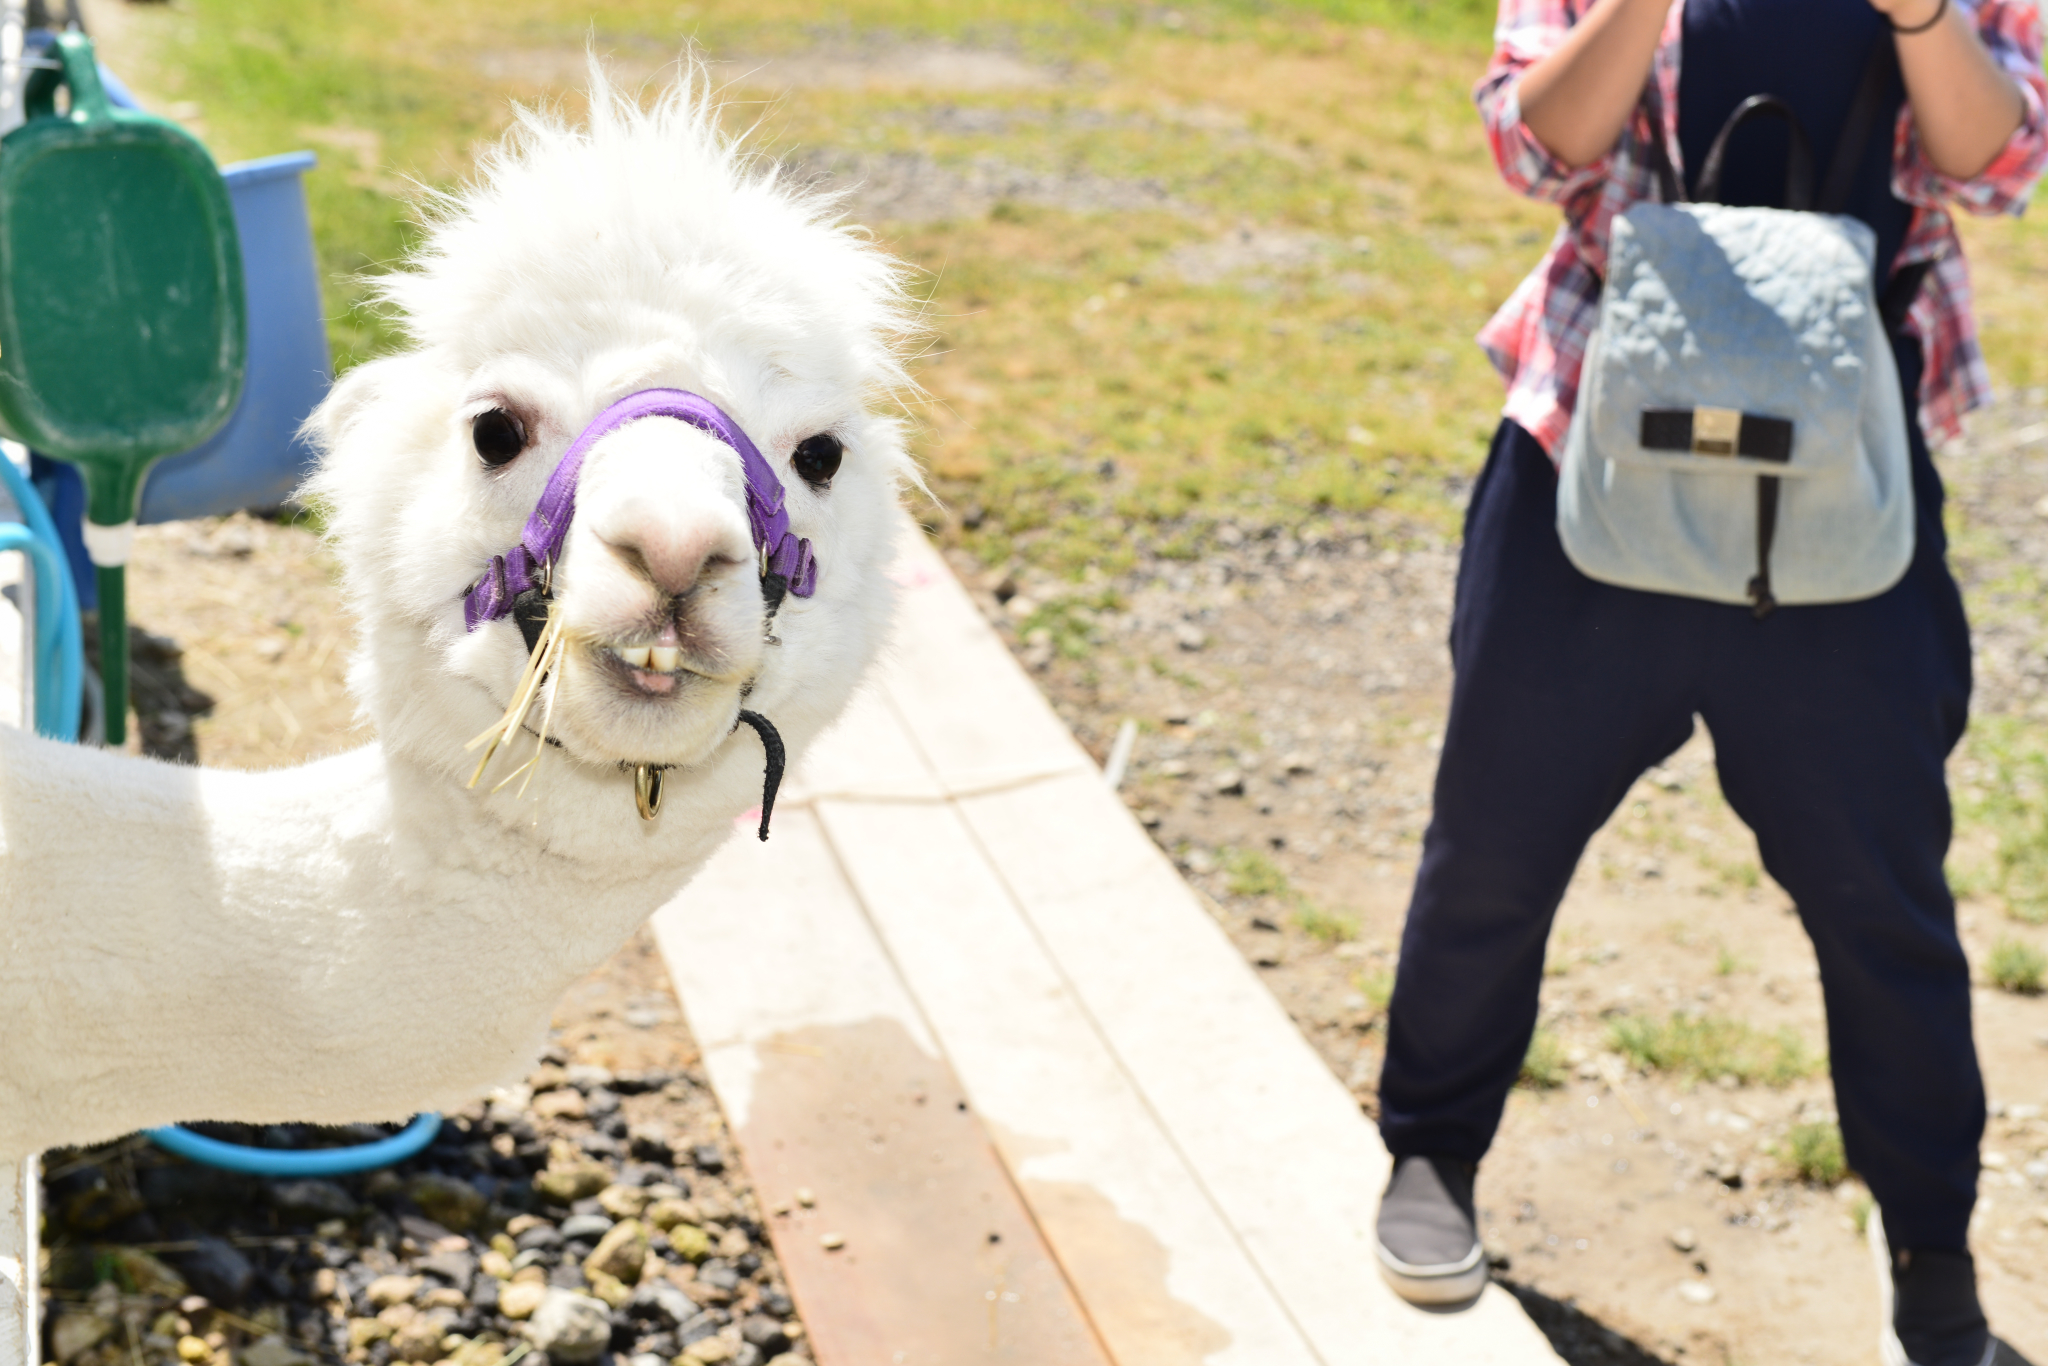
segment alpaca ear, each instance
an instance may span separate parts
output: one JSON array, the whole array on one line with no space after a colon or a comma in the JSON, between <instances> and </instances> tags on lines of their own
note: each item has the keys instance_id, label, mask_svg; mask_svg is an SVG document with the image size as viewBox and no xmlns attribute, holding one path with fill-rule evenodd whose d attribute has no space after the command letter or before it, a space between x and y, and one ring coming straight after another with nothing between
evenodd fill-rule
<instances>
[{"instance_id":1,"label":"alpaca ear","mask_svg":"<svg viewBox=\"0 0 2048 1366\"><path fill-rule=\"evenodd\" d=\"M340 447L355 422L383 396L387 386L398 379L400 364L408 357L395 355L357 365L335 382L327 396L301 426L301 435L324 454L330 454Z\"/></svg>"}]
</instances>

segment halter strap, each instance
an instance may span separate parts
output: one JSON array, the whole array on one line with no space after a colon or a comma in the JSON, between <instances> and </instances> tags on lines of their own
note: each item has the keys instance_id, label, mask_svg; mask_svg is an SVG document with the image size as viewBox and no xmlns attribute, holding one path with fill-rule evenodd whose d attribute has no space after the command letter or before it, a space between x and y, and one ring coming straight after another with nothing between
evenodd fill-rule
<instances>
[{"instance_id":1,"label":"halter strap","mask_svg":"<svg viewBox=\"0 0 2048 1366\"><path fill-rule=\"evenodd\" d=\"M639 391L608 406L578 435L552 473L517 543L508 553L491 558L485 574L464 593L464 614L467 631L510 614L519 595L541 586L545 568L559 559L575 510L576 492L585 455L598 441L634 421L655 416L679 419L715 437L739 455L745 477L748 517L764 580L779 575L792 595L809 598L815 591L818 567L808 540L792 534L780 479L736 421L708 399L688 391L658 388Z\"/></svg>"}]
</instances>

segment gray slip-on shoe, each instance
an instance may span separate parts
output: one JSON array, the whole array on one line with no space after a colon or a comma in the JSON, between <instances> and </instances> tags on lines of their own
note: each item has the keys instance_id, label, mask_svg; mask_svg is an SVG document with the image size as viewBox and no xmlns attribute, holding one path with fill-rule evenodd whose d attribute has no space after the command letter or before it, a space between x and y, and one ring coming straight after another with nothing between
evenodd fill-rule
<instances>
[{"instance_id":1,"label":"gray slip-on shoe","mask_svg":"<svg viewBox=\"0 0 2048 1366\"><path fill-rule=\"evenodd\" d=\"M1878 1274L1881 1316L1879 1352L1883 1366L1992 1366L1998 1351L1978 1299L1973 1259L1967 1251L1890 1250L1879 1210L1873 1207L1868 1217L1867 1236Z\"/></svg>"},{"instance_id":2,"label":"gray slip-on shoe","mask_svg":"<svg viewBox=\"0 0 2048 1366\"><path fill-rule=\"evenodd\" d=\"M1451 1158L1411 1156L1397 1159L1377 1217L1378 1254L1383 1276L1401 1298L1418 1305L1437 1307L1462 1304L1474 1300L1486 1286L1488 1271L1474 1213L1473 1185L1476 1167Z\"/></svg>"}]
</instances>

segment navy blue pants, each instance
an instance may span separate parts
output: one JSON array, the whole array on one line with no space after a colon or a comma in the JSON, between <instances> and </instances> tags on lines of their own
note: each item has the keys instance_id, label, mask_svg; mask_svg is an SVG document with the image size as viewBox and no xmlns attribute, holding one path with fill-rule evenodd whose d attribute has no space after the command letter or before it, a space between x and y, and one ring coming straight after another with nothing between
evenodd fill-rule
<instances>
[{"instance_id":1,"label":"navy blue pants","mask_svg":"<svg viewBox=\"0 0 2048 1366\"><path fill-rule=\"evenodd\" d=\"M1943 762L1964 730L1970 684L1969 637L1960 595L1945 565L1941 485L1917 428L1911 434L1918 519L1916 555L1901 582L1870 601L1779 609L1759 622L1747 608L1609 586L1584 576L1567 561L1555 529L1555 473L1543 450L1523 428L1502 422L1468 510L1451 636L1455 683L1421 864L1403 935L1380 1090L1381 1131L1391 1152L1480 1159L1490 1145L1534 1028L1545 946L1555 911L1584 848L1639 776L1687 740L1697 713L1711 730L1723 793L1757 837L1763 866L1793 897L1818 954L1835 1088L1847 1157L1882 1206L1893 1246L1962 1249L1974 1196L1985 1101L1971 1035L1968 973L1942 868L1952 829ZM1917 392L1918 346L1898 347L1905 394Z\"/></svg>"}]
</instances>

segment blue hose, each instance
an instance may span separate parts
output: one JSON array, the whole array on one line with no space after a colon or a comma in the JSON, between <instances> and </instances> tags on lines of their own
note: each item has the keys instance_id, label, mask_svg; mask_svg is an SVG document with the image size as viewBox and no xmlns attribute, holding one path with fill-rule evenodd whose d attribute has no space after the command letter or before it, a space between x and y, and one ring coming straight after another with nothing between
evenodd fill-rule
<instances>
[{"instance_id":1,"label":"blue hose","mask_svg":"<svg viewBox=\"0 0 2048 1366\"><path fill-rule=\"evenodd\" d=\"M27 536L12 538L1 548L25 551L33 562L37 598L34 688L36 713L33 724L40 735L73 743L79 735L83 670L82 637L76 591L56 528L33 486L11 460L0 455L0 480L25 518Z\"/></svg>"},{"instance_id":2,"label":"blue hose","mask_svg":"<svg viewBox=\"0 0 2048 1366\"><path fill-rule=\"evenodd\" d=\"M441 1129L441 1116L428 1112L415 1117L402 1132L376 1142L344 1148L296 1151L257 1148L215 1140L175 1125L147 1130L147 1136L161 1147L188 1159L219 1168L267 1177L323 1177L369 1170L397 1163L424 1149Z\"/></svg>"}]
</instances>

